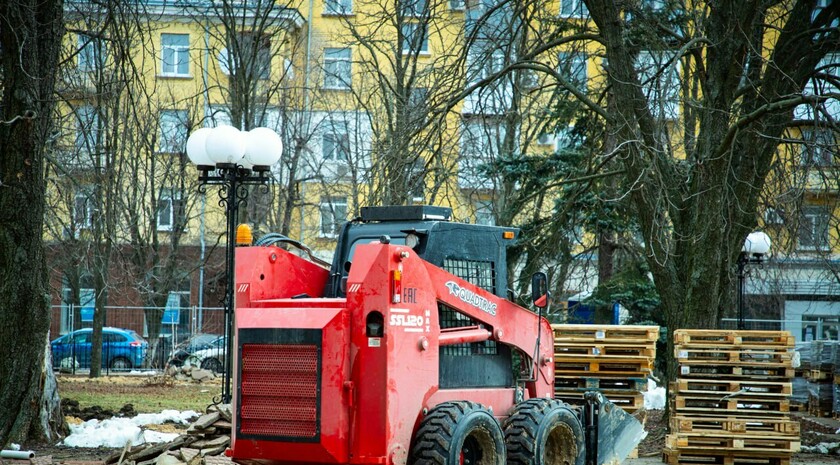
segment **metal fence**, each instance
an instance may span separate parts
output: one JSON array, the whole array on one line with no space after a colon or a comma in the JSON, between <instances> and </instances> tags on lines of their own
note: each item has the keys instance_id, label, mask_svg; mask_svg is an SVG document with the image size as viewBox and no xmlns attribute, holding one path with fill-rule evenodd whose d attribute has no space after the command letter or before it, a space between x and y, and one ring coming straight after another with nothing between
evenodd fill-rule
<instances>
[{"instance_id":1,"label":"metal fence","mask_svg":"<svg viewBox=\"0 0 840 465\"><path fill-rule=\"evenodd\" d=\"M169 306L165 308L118 306L105 306L105 327L131 331L141 337L143 342L132 345L131 336L119 331L108 331L103 334L102 356L102 370L107 373L143 369L163 369L172 355L174 348L180 344L186 344L201 334L220 336L224 334L224 309L219 307L177 307ZM51 337L54 369L74 372L90 370L91 345L84 334L90 334L86 330L93 327L93 307L65 304L52 307ZM152 313L146 310L158 310L157 315L162 311L160 335L152 339L149 329L148 319Z\"/></svg>"},{"instance_id":2,"label":"metal fence","mask_svg":"<svg viewBox=\"0 0 840 465\"><path fill-rule=\"evenodd\" d=\"M744 319L744 330L789 330L797 343L808 342L814 340L840 340L840 316L803 315L802 319ZM738 318L726 318L721 320L721 329L738 329Z\"/></svg>"}]
</instances>

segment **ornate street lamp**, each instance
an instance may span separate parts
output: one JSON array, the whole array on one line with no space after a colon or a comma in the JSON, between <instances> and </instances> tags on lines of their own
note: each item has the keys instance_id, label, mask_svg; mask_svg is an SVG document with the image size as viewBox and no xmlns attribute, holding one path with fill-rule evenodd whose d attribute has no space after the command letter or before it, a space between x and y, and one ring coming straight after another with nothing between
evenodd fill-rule
<instances>
[{"instance_id":1,"label":"ornate street lamp","mask_svg":"<svg viewBox=\"0 0 840 465\"><path fill-rule=\"evenodd\" d=\"M745 329L744 312L744 304L746 264L761 264L771 248L771 241L768 235L763 232L759 231L748 234L743 246L737 262L738 270L738 298L737 302L738 312L738 329L741 330Z\"/></svg>"},{"instance_id":2,"label":"ornate street lamp","mask_svg":"<svg viewBox=\"0 0 840 465\"><path fill-rule=\"evenodd\" d=\"M238 218L239 204L246 203L249 185L267 185L270 179L270 167L280 159L282 152L282 140L276 132L267 128L257 128L244 132L230 126L220 126L213 128L201 128L191 134L187 142L187 156L196 165L199 172L199 192L205 194L207 185L219 185L219 205L225 208L227 241L225 266L226 278L226 286L224 302L224 332L225 338L224 374L222 386L222 403L229 403L231 398L231 377L233 344L234 283L235 259L234 248Z\"/></svg>"}]
</instances>

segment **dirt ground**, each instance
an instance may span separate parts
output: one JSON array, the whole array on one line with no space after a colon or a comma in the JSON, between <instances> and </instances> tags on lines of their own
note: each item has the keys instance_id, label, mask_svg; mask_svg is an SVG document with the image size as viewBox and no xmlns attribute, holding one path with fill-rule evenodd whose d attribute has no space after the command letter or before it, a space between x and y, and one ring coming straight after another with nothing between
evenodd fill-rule
<instances>
[{"instance_id":1,"label":"dirt ground","mask_svg":"<svg viewBox=\"0 0 840 465\"><path fill-rule=\"evenodd\" d=\"M166 386L139 386L134 383L118 382L109 386L97 386L93 383L82 390L95 396L116 392L128 402L119 408L103 408L97 405L81 405L74 399L65 398L63 402L68 421L77 422L92 418L103 419L114 415L123 416L134 416L137 412L130 401L135 398L146 397L153 392L165 397L171 393ZM650 465L662 463L662 452L667 432L667 425L663 418L663 411L650 411L637 415L644 424L648 435L639 446L639 458L629 459L623 463L629 465ZM26 444L21 447L25 450L33 450L37 457L51 456L54 464L63 463L70 465L94 465L121 450L109 448L73 448L52 444ZM816 419L800 412L793 415L799 419L802 427L802 445L806 446L821 443L840 442L840 435L836 434L840 427L840 421L826 418ZM807 464L819 465L840 464L840 455L826 455L799 453L793 456L792 465ZM175 432L184 426L162 425L149 427L156 430ZM8 465L25 465L27 461L6 461Z\"/></svg>"}]
</instances>

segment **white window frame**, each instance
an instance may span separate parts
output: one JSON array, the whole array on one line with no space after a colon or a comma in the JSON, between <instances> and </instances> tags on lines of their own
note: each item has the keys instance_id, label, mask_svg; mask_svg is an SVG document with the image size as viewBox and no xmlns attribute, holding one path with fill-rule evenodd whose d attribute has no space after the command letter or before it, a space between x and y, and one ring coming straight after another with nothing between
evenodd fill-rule
<instances>
[{"instance_id":1,"label":"white window frame","mask_svg":"<svg viewBox=\"0 0 840 465\"><path fill-rule=\"evenodd\" d=\"M353 0L324 0L324 8L323 15L330 16L345 16L353 14Z\"/></svg>"},{"instance_id":2,"label":"white window frame","mask_svg":"<svg viewBox=\"0 0 840 465\"><path fill-rule=\"evenodd\" d=\"M77 108L75 112L76 118L76 135L75 144L77 151L84 153L94 153L98 151L98 144L103 142L99 140L100 136L100 117L98 109L94 106L88 105L84 105Z\"/></svg>"},{"instance_id":3,"label":"white window frame","mask_svg":"<svg viewBox=\"0 0 840 465\"><path fill-rule=\"evenodd\" d=\"M177 189L165 189L160 192L157 200L156 217L156 225L158 231L174 231L178 219L176 210L177 208L176 201L183 201L182 193Z\"/></svg>"},{"instance_id":4,"label":"white window frame","mask_svg":"<svg viewBox=\"0 0 840 465\"><path fill-rule=\"evenodd\" d=\"M673 52L647 51L641 51L637 57L635 66L642 90L647 100L649 109L655 118L668 120L674 120L679 117L680 105L680 62Z\"/></svg>"},{"instance_id":5,"label":"white window frame","mask_svg":"<svg viewBox=\"0 0 840 465\"><path fill-rule=\"evenodd\" d=\"M329 122L322 133L322 148L321 152L323 160L327 162L341 163L345 163L349 162L350 156L350 141L348 128L346 122Z\"/></svg>"},{"instance_id":6,"label":"white window frame","mask_svg":"<svg viewBox=\"0 0 840 465\"><path fill-rule=\"evenodd\" d=\"M448 5L450 10L453 11L464 11L466 7L465 2L466 4L465 0L449 0Z\"/></svg>"},{"instance_id":7,"label":"white window frame","mask_svg":"<svg viewBox=\"0 0 840 465\"><path fill-rule=\"evenodd\" d=\"M428 33L429 25L421 22L406 22L402 24L402 29L401 34L403 39L402 42L402 54L412 54L427 55L430 53L429 48L429 35ZM418 30L422 30L423 34L422 42L420 44L419 50L414 50L414 36Z\"/></svg>"},{"instance_id":8,"label":"white window frame","mask_svg":"<svg viewBox=\"0 0 840 465\"><path fill-rule=\"evenodd\" d=\"M159 146L158 153L179 153L184 152L189 129L187 123L188 114L186 110L179 110L160 110L159 115L158 134L159 138L158 145Z\"/></svg>"},{"instance_id":9,"label":"white window frame","mask_svg":"<svg viewBox=\"0 0 840 465\"><path fill-rule=\"evenodd\" d=\"M588 78L588 57L586 53L574 51L562 51L558 53L558 73L566 79L570 84L574 85L580 90L585 92L587 88Z\"/></svg>"},{"instance_id":10,"label":"white window frame","mask_svg":"<svg viewBox=\"0 0 840 465\"><path fill-rule=\"evenodd\" d=\"M561 0L560 7L560 17L579 18L588 18L589 14L588 9L583 0Z\"/></svg>"},{"instance_id":11,"label":"white window frame","mask_svg":"<svg viewBox=\"0 0 840 465\"><path fill-rule=\"evenodd\" d=\"M802 138L800 164L805 167L831 167L835 165L834 157L838 146L834 133L830 128L812 126L801 128Z\"/></svg>"},{"instance_id":12,"label":"white window frame","mask_svg":"<svg viewBox=\"0 0 840 465\"><path fill-rule=\"evenodd\" d=\"M73 219L76 231L92 229L93 208L91 196L90 192L83 190L75 192L73 207ZM78 212L80 209L84 209L83 213Z\"/></svg>"},{"instance_id":13,"label":"white window frame","mask_svg":"<svg viewBox=\"0 0 840 465\"><path fill-rule=\"evenodd\" d=\"M187 33L161 33L161 76L178 77L190 77L190 45L189 47L190 35ZM186 36L187 45L173 43L168 41L182 38ZM171 54L173 60L172 64L167 62L167 53Z\"/></svg>"},{"instance_id":14,"label":"white window frame","mask_svg":"<svg viewBox=\"0 0 840 465\"><path fill-rule=\"evenodd\" d=\"M427 5L427 0L399 0L402 13L404 17L420 17L423 15Z\"/></svg>"},{"instance_id":15,"label":"white window frame","mask_svg":"<svg viewBox=\"0 0 840 465\"><path fill-rule=\"evenodd\" d=\"M347 215L347 201L346 197L329 197L327 198L322 198L319 208L319 237L332 239L337 237L342 223L346 221ZM343 217L339 218L342 208L344 213Z\"/></svg>"},{"instance_id":16,"label":"white window frame","mask_svg":"<svg viewBox=\"0 0 840 465\"><path fill-rule=\"evenodd\" d=\"M98 38L79 33L77 37L78 44L77 69L83 72L94 72L102 69L106 58L106 51L102 40Z\"/></svg>"},{"instance_id":17,"label":"white window frame","mask_svg":"<svg viewBox=\"0 0 840 465\"><path fill-rule=\"evenodd\" d=\"M490 200L480 200L472 202L475 214L475 224L481 225L496 226L495 217L493 213L493 202Z\"/></svg>"},{"instance_id":18,"label":"white window frame","mask_svg":"<svg viewBox=\"0 0 840 465\"><path fill-rule=\"evenodd\" d=\"M323 58L324 62L323 66L324 72L324 77L323 88L333 90L345 90L350 89L352 77L352 54L350 48L325 48Z\"/></svg>"},{"instance_id":19,"label":"white window frame","mask_svg":"<svg viewBox=\"0 0 840 465\"><path fill-rule=\"evenodd\" d=\"M822 251L829 250L830 246L830 224L831 214L827 206L813 205L801 206L799 229L797 232L797 249L805 251ZM803 243L803 235L806 231L811 236L805 239L813 243Z\"/></svg>"}]
</instances>

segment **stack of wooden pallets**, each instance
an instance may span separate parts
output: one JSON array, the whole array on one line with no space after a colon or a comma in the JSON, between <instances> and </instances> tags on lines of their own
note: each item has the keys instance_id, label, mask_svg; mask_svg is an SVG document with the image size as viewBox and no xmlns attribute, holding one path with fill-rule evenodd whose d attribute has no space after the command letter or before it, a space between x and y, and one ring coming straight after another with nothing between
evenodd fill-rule
<instances>
[{"instance_id":1,"label":"stack of wooden pallets","mask_svg":"<svg viewBox=\"0 0 840 465\"><path fill-rule=\"evenodd\" d=\"M679 365L678 378L671 386L671 433L666 438L664 461L670 465L716 464L723 465L789 465L792 453L800 450L799 423L790 418L790 399L794 371L792 367L792 351L794 339L787 331L676 330L674 334L675 357Z\"/></svg>"},{"instance_id":2,"label":"stack of wooden pallets","mask_svg":"<svg viewBox=\"0 0 840 465\"><path fill-rule=\"evenodd\" d=\"M653 369L656 352L655 344L659 336L659 326L587 325L552 325L554 337L555 397L573 404L582 403L584 392L598 389L613 403L631 413L644 406L644 393L647 389L647 380Z\"/></svg>"}]
</instances>

